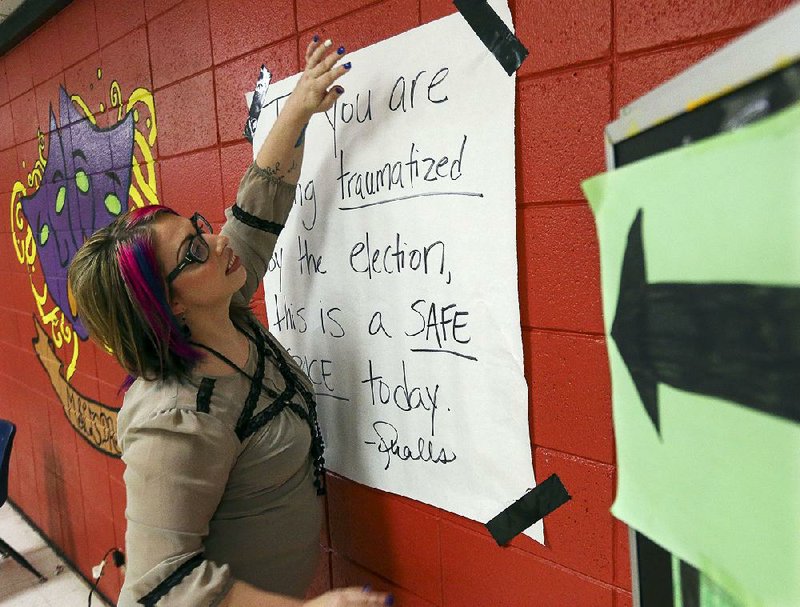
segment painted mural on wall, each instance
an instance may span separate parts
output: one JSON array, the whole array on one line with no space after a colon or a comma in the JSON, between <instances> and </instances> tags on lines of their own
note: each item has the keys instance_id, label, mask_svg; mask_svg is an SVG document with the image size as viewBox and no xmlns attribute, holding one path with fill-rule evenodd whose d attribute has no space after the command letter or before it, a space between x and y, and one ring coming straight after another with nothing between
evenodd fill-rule
<instances>
[{"instance_id":1,"label":"painted mural on wall","mask_svg":"<svg viewBox=\"0 0 800 607\"><path fill-rule=\"evenodd\" d=\"M92 446L111 456L120 456L116 440L117 409L82 395L72 384L84 349L97 347L88 341L88 335L67 286L67 268L78 248L96 230L107 225L131 207L157 203L153 150L157 135L155 105L151 91L137 87L126 99L116 80L109 85L109 104L101 103L95 115L80 96L60 88L58 101L59 115L57 120L51 103L47 136L40 129L38 133L38 158L34 158L25 182L14 182L10 205L13 244L19 263L25 266L30 283L34 311L32 343L36 354L46 372L72 426ZM101 116L112 123L101 127L97 121ZM102 80L102 71L98 69L97 80Z\"/></svg>"}]
</instances>

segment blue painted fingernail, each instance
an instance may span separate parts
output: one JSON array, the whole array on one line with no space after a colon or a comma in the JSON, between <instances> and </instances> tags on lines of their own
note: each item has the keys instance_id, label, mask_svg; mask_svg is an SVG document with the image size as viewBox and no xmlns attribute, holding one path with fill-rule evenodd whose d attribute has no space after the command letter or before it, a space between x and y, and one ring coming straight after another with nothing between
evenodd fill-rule
<instances>
[{"instance_id":1,"label":"blue painted fingernail","mask_svg":"<svg viewBox=\"0 0 800 607\"><path fill-rule=\"evenodd\" d=\"M337 50L337 53L340 55L344 54L345 50L345 48L344 46L340 46Z\"/></svg>"},{"instance_id":2,"label":"blue painted fingernail","mask_svg":"<svg viewBox=\"0 0 800 607\"><path fill-rule=\"evenodd\" d=\"M341 95L344 91L343 87L339 86L336 86L335 89L336 92Z\"/></svg>"},{"instance_id":3,"label":"blue painted fingernail","mask_svg":"<svg viewBox=\"0 0 800 607\"><path fill-rule=\"evenodd\" d=\"M368 584L364 586L363 589L364 592L368 592L371 591L371 586Z\"/></svg>"},{"instance_id":4,"label":"blue painted fingernail","mask_svg":"<svg viewBox=\"0 0 800 607\"><path fill-rule=\"evenodd\" d=\"M315 42L315 43L319 41L319 36L315 34L313 37L313 42Z\"/></svg>"},{"instance_id":5,"label":"blue painted fingernail","mask_svg":"<svg viewBox=\"0 0 800 607\"><path fill-rule=\"evenodd\" d=\"M343 63L343 67L348 70L351 69L351 64L352 63L348 62L344 64Z\"/></svg>"},{"instance_id":6,"label":"blue painted fingernail","mask_svg":"<svg viewBox=\"0 0 800 607\"><path fill-rule=\"evenodd\" d=\"M385 606L390 606L394 605L394 598L392 594L388 594L384 602Z\"/></svg>"}]
</instances>

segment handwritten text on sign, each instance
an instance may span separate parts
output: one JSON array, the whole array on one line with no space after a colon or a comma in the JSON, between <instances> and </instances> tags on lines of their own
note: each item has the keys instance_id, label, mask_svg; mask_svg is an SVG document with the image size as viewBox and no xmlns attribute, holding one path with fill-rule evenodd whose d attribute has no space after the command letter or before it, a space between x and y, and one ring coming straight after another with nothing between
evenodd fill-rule
<instances>
[{"instance_id":1,"label":"handwritten text on sign","mask_svg":"<svg viewBox=\"0 0 800 607\"><path fill-rule=\"evenodd\" d=\"M341 82L347 91L327 113L315 115L306 132L306 154L293 212L278 242L264 282L270 328L315 383L329 469L358 482L410 497L485 523L534 485L527 418L527 391L523 371L517 288L514 156L514 78L509 78L457 14L348 55L354 67ZM271 85L254 142L257 150L298 77ZM541 522L526 532L541 542Z\"/></svg>"}]
</instances>

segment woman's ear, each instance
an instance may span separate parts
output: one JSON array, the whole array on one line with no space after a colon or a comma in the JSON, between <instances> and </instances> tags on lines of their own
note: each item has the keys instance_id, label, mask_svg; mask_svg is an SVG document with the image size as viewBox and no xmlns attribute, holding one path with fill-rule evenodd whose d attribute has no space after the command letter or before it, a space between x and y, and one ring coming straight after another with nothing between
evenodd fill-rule
<instances>
[{"instance_id":1,"label":"woman's ear","mask_svg":"<svg viewBox=\"0 0 800 607\"><path fill-rule=\"evenodd\" d=\"M186 312L186 308L178 299L174 299L170 302L170 306L173 314L178 317L182 316Z\"/></svg>"}]
</instances>

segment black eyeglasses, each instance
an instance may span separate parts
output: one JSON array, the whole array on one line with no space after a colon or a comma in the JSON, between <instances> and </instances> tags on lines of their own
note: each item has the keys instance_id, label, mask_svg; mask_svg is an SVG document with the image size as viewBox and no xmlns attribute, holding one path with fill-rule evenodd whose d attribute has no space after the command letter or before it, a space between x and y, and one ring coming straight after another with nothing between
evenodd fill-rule
<instances>
[{"instance_id":1,"label":"black eyeglasses","mask_svg":"<svg viewBox=\"0 0 800 607\"><path fill-rule=\"evenodd\" d=\"M177 266L167 276L166 280L168 284L172 282L185 267L193 263L204 263L209 258L209 246L202 234L213 234L213 228L203 216L196 212L189 218L197 233L190 238L186 254Z\"/></svg>"}]
</instances>

